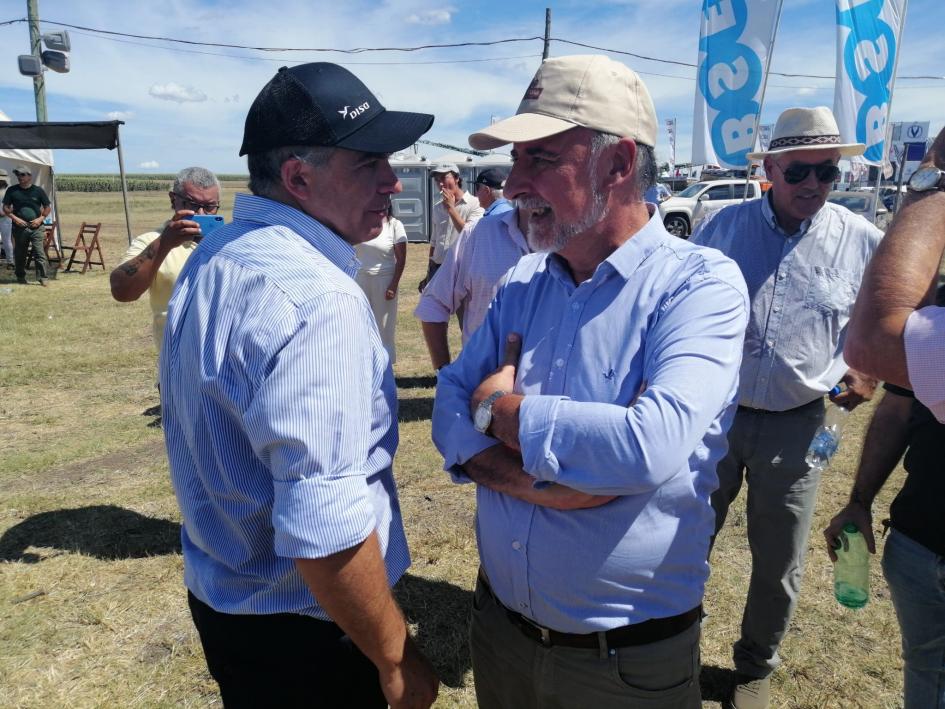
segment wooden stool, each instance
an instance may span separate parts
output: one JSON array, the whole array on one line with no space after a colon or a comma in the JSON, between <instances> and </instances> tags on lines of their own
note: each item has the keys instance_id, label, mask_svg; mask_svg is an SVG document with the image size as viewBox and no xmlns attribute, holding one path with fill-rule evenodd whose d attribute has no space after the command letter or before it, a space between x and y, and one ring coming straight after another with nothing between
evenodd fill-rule
<instances>
[{"instance_id":1,"label":"wooden stool","mask_svg":"<svg viewBox=\"0 0 945 709\"><path fill-rule=\"evenodd\" d=\"M77 238L73 247L63 247L63 251L70 250L71 252L65 272L70 272L77 259L77 254L81 251L84 255L81 272L83 273L94 265L100 265L105 271L106 269L98 238L102 223L90 224L83 222L80 228ZM92 260L93 251L98 253L98 261ZM91 237L87 243L85 239L87 235Z\"/></svg>"},{"instance_id":2,"label":"wooden stool","mask_svg":"<svg viewBox=\"0 0 945 709\"><path fill-rule=\"evenodd\" d=\"M51 268L54 263L58 269L63 261L63 254L55 237L55 232L58 225L57 221L51 224L45 225L44 244L44 249L48 263ZM27 269L34 260L34 250L30 248L26 264ZM51 248L54 255L50 255Z\"/></svg>"}]
</instances>

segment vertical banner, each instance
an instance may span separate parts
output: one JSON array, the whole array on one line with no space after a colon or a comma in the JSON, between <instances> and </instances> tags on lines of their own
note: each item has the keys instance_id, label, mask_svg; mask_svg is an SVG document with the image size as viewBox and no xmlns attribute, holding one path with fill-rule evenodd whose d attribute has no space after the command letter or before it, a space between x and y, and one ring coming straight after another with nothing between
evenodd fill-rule
<instances>
[{"instance_id":1,"label":"vertical banner","mask_svg":"<svg viewBox=\"0 0 945 709\"><path fill-rule=\"evenodd\" d=\"M759 126L758 143L758 151L763 152L767 151L770 144L773 131L773 124L765 124Z\"/></svg>"},{"instance_id":2,"label":"vertical banner","mask_svg":"<svg viewBox=\"0 0 945 709\"><path fill-rule=\"evenodd\" d=\"M744 168L747 164L747 153L753 151L756 141L756 129L763 99L765 77L781 8L780 0L703 0L698 60L698 76L694 109L692 163L697 164L715 164L729 168Z\"/></svg>"},{"instance_id":3,"label":"vertical banner","mask_svg":"<svg viewBox=\"0 0 945 709\"><path fill-rule=\"evenodd\" d=\"M669 141L670 155L670 164L672 168L675 168L676 162L676 118L665 119L665 125Z\"/></svg>"},{"instance_id":4,"label":"vertical banner","mask_svg":"<svg viewBox=\"0 0 945 709\"><path fill-rule=\"evenodd\" d=\"M866 144L864 156L851 159L881 166L886 153L887 125L895 75L895 69L905 10L906 0L836 0L837 40L837 65L834 104L834 109L842 142Z\"/></svg>"}]
</instances>

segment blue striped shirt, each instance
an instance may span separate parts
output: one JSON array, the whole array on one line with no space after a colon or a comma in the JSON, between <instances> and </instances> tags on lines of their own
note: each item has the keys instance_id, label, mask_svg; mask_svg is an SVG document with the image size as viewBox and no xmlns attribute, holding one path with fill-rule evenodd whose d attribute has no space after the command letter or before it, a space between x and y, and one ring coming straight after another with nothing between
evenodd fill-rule
<instances>
[{"instance_id":1,"label":"blue striped shirt","mask_svg":"<svg viewBox=\"0 0 945 709\"><path fill-rule=\"evenodd\" d=\"M507 334L518 331L523 339L513 392L524 395L519 412L519 437L524 468L539 485L554 481L585 492L619 496L604 506L565 512L530 504L479 485L476 526L481 561L497 596L507 606L545 626L564 632L588 633L682 613L700 604L709 570L707 556L715 518L709 499L718 484L715 467L727 450L726 432L731 423L748 305L744 282L735 264L716 251L695 246L667 234L656 210L647 224L607 258L587 281L576 285L557 255L524 255L504 279L481 327L474 333L456 361L439 373L433 417L433 438L455 480L464 480L462 464L498 441L474 430L469 410L469 398L482 379L497 367Z\"/></svg>"},{"instance_id":2,"label":"blue striped shirt","mask_svg":"<svg viewBox=\"0 0 945 709\"><path fill-rule=\"evenodd\" d=\"M396 391L392 372L365 295L352 279L359 266L351 245L300 210L264 198L240 194L236 198L232 223L207 236L183 269L170 305L160 363L162 410L171 477L183 518L182 535L186 585L196 597L221 612L237 614L297 613L328 619L295 568L294 558L321 558L355 546L376 530L386 562L389 583L394 584L410 564L392 472L392 461L398 443Z\"/></svg>"}]
</instances>

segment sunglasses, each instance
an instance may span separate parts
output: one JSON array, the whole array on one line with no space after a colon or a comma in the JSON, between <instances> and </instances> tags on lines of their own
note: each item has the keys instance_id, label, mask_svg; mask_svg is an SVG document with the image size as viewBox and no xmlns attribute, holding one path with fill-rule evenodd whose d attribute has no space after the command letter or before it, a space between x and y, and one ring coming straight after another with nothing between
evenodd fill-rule
<instances>
[{"instance_id":1,"label":"sunglasses","mask_svg":"<svg viewBox=\"0 0 945 709\"><path fill-rule=\"evenodd\" d=\"M812 169L815 172L816 178L820 183L825 184L831 183L837 181L841 174L840 168L835 165L827 163L813 164L793 163L787 168L782 168L777 162L773 163L780 169L784 177L786 183L793 185L799 184L806 180Z\"/></svg>"},{"instance_id":2,"label":"sunglasses","mask_svg":"<svg viewBox=\"0 0 945 709\"><path fill-rule=\"evenodd\" d=\"M209 214L216 214L221 205L218 203L207 203L197 202L182 194L178 193L174 193L177 198L184 209L190 210L196 212L203 210L204 213Z\"/></svg>"}]
</instances>

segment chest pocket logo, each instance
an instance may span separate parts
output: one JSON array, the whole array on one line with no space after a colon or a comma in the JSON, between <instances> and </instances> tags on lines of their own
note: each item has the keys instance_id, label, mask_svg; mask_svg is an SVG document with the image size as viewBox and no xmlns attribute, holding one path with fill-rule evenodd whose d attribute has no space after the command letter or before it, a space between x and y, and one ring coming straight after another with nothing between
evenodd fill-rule
<instances>
[{"instance_id":1,"label":"chest pocket logo","mask_svg":"<svg viewBox=\"0 0 945 709\"><path fill-rule=\"evenodd\" d=\"M857 290L853 273L847 270L818 266L813 266L811 274L809 287L805 301L805 308L814 310L826 317L848 315L855 300Z\"/></svg>"}]
</instances>

